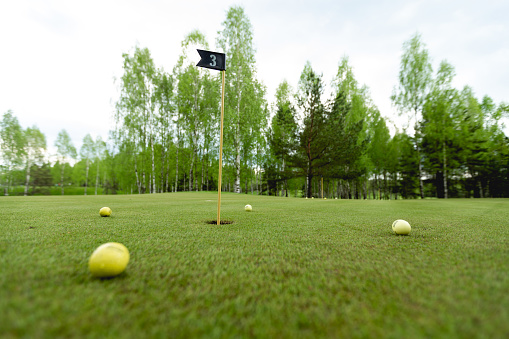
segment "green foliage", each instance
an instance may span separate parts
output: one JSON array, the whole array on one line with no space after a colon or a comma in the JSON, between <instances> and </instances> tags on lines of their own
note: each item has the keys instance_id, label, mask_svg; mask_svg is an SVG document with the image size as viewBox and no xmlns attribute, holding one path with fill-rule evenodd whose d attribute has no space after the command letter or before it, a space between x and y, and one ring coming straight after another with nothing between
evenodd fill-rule
<instances>
[{"instance_id":1,"label":"green foliage","mask_svg":"<svg viewBox=\"0 0 509 339\"><path fill-rule=\"evenodd\" d=\"M416 125L420 119L419 115L422 111L425 102L431 86L432 72L432 68L429 53L421 39L420 34L415 34L411 39L404 43L403 47L404 51L402 56L399 77L399 86L395 88L391 98L402 114L413 114L414 122Z\"/></svg>"},{"instance_id":2,"label":"green foliage","mask_svg":"<svg viewBox=\"0 0 509 339\"><path fill-rule=\"evenodd\" d=\"M219 109L219 79L211 75L210 71L195 66L188 56L188 50L196 54L196 48L209 49L204 35L197 31L193 31L182 42L183 51L174 70L177 86L176 102L178 115L177 120L178 128L184 130L183 139L178 135L178 144L180 148L182 141L191 149L190 160L187 167L188 171L188 190L199 190L203 189L204 182L200 180L197 169L200 153L203 159L207 158L213 140L211 133L218 125ZM202 174L206 169L202 168ZM201 166L205 167L203 162Z\"/></svg>"},{"instance_id":3,"label":"green foliage","mask_svg":"<svg viewBox=\"0 0 509 339\"><path fill-rule=\"evenodd\" d=\"M154 174L154 159L153 146L156 136L155 119L156 99L154 79L157 78L155 65L148 49L136 46L132 56L126 53L123 54L124 62L124 73L120 79L121 93L116 105L116 113L115 117L117 125L116 142L127 146L134 159L133 164L138 192L145 193L147 189L152 193L153 187L151 179Z\"/></svg>"},{"instance_id":4,"label":"green foliage","mask_svg":"<svg viewBox=\"0 0 509 339\"><path fill-rule=\"evenodd\" d=\"M51 167L49 163L44 163L40 166L32 165L30 182L31 190L30 195L46 195L50 194L50 189L54 184L54 182L51 173Z\"/></svg>"},{"instance_id":5,"label":"green foliage","mask_svg":"<svg viewBox=\"0 0 509 339\"><path fill-rule=\"evenodd\" d=\"M264 98L265 88L256 78L256 74L252 26L243 8L233 6L228 11L217 40L217 44L228 57L227 64L227 74L225 82L224 133L224 151L225 165L233 165L235 178L234 185L234 192L241 193L241 169L257 160L258 149L265 144L264 135L264 129L267 125L267 116L266 103Z\"/></svg>"},{"instance_id":6,"label":"green foliage","mask_svg":"<svg viewBox=\"0 0 509 339\"><path fill-rule=\"evenodd\" d=\"M11 110L4 113L0 124L0 150L1 160L4 166L3 177L4 175L4 195L8 195L9 187L12 183L13 177L13 171L22 165L24 153L25 153L24 146L25 143L23 131L17 119Z\"/></svg>"},{"instance_id":7,"label":"green foliage","mask_svg":"<svg viewBox=\"0 0 509 339\"><path fill-rule=\"evenodd\" d=\"M276 101L273 108L275 113L272 119L271 127L268 131L268 136L267 136L269 148L271 153L268 159L268 164L265 165L266 171L273 171L273 173L267 173L267 177L274 181L271 185L273 188L281 182L283 183L283 188L286 196L288 193L288 179L294 176L293 169L288 166L288 160L295 148L297 143L297 133L298 129L296 111L291 101L292 94L290 86L285 79L278 87L276 91Z\"/></svg>"},{"instance_id":8,"label":"green foliage","mask_svg":"<svg viewBox=\"0 0 509 339\"><path fill-rule=\"evenodd\" d=\"M77 158L77 153L75 148L69 135L66 130L61 130L59 133L55 142L55 145L57 149L57 155L58 161L60 165L60 180L54 180L58 181L61 188L61 194L64 195L64 189L68 180L69 174L65 172L67 166L69 161Z\"/></svg>"},{"instance_id":9,"label":"green foliage","mask_svg":"<svg viewBox=\"0 0 509 339\"><path fill-rule=\"evenodd\" d=\"M400 168L399 173L401 174L400 191L403 198L416 198L420 189L419 180L418 162L419 164L418 154L415 150L415 141L409 136L405 134L397 134L394 138L394 147L398 147L400 156L399 161L399 166Z\"/></svg>"},{"instance_id":10,"label":"green foliage","mask_svg":"<svg viewBox=\"0 0 509 339\"><path fill-rule=\"evenodd\" d=\"M46 148L46 138L44 134L35 126L31 127L33 128L28 127L24 132L24 159L26 179L25 182L25 190L24 195L28 195L30 181L31 179L31 170L34 164L38 164L39 165L43 163L45 156Z\"/></svg>"},{"instance_id":11,"label":"green foliage","mask_svg":"<svg viewBox=\"0 0 509 339\"><path fill-rule=\"evenodd\" d=\"M84 137L82 147L80 151L80 158L85 161L85 190L84 195L87 195L88 183L90 164L94 157L96 152L95 147L95 143L90 134L88 134Z\"/></svg>"},{"instance_id":12,"label":"green foliage","mask_svg":"<svg viewBox=\"0 0 509 339\"><path fill-rule=\"evenodd\" d=\"M458 140L461 138L458 132L460 129L462 111L459 102L459 96L456 90L452 88L451 83L455 74L454 69L448 62L442 60L430 92L423 108L423 118L419 130L423 136L421 140L421 148L425 156L424 167L430 175L434 176L436 181L435 185L437 189L436 196L443 198L448 198L448 183L447 179L460 164L459 157L460 152Z\"/></svg>"},{"instance_id":13,"label":"green foliage","mask_svg":"<svg viewBox=\"0 0 509 339\"><path fill-rule=\"evenodd\" d=\"M55 143L55 147L57 148L57 154L61 162L65 163L69 160L77 158L77 153L75 148L69 135L66 130L61 130L57 136Z\"/></svg>"},{"instance_id":14,"label":"green foliage","mask_svg":"<svg viewBox=\"0 0 509 339\"><path fill-rule=\"evenodd\" d=\"M306 177L306 197L312 197L312 180L314 175L318 174L314 165L314 161L322 159L327 145L323 144L328 142L325 132L326 117L325 106L322 101L324 86L321 75L316 74L308 61L300 76L297 98L297 103L303 114L301 129L299 131L297 148L290 159L293 166L301 170L301 174Z\"/></svg>"},{"instance_id":15,"label":"green foliage","mask_svg":"<svg viewBox=\"0 0 509 339\"><path fill-rule=\"evenodd\" d=\"M300 171L300 175L306 177L306 196L310 198L313 194L313 177L321 177L349 179L360 175L358 169L354 166L360 157L364 148L364 143L359 141L359 136L363 126L363 119L355 120L351 117L352 107L347 98L347 94L342 89L338 90L334 99L326 105L321 101L324 88L321 75L316 74L311 67L310 63L307 63L301 75L297 97L298 105L303 115L302 122L297 135L297 142L293 144L294 149L289 152L289 164Z\"/></svg>"},{"instance_id":16,"label":"green foliage","mask_svg":"<svg viewBox=\"0 0 509 339\"><path fill-rule=\"evenodd\" d=\"M420 192L421 198L424 198L424 189L422 179L424 174L422 167L422 159L420 147L420 132L418 129L422 114L423 109L432 84L432 68L428 50L422 42L420 34L415 34L411 39L404 43L399 76L399 85L397 89L395 88L391 97L394 104L399 110L401 114L408 115L409 125L412 120L415 128L414 135L415 149L417 153L418 163L418 179L420 183Z\"/></svg>"}]
</instances>

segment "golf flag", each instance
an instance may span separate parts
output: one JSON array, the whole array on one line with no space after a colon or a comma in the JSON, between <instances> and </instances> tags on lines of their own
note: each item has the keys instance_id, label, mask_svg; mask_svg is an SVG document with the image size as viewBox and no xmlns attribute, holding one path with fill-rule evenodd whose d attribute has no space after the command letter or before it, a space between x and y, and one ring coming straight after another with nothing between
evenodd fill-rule
<instances>
[{"instance_id":1,"label":"golf flag","mask_svg":"<svg viewBox=\"0 0 509 339\"><path fill-rule=\"evenodd\" d=\"M201 67L217 70L223 71L226 69L225 60L225 54L223 53L214 52L197 49L201 59L196 66Z\"/></svg>"},{"instance_id":2,"label":"golf flag","mask_svg":"<svg viewBox=\"0 0 509 339\"><path fill-rule=\"evenodd\" d=\"M201 67L217 70L221 71L222 75L222 87L221 106L220 129L220 141L219 160L218 183L218 196L217 217L216 224L219 225L221 224L220 214L221 204L222 171L223 136L224 112L225 81L226 58L224 53L220 53L208 51L197 49L201 59L196 66Z\"/></svg>"}]
</instances>

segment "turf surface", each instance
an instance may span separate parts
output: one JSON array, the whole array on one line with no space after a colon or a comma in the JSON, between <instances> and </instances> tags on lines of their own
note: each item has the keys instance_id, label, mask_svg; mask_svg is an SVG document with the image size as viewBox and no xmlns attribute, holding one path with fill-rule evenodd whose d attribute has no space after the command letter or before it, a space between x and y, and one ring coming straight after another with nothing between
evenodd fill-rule
<instances>
[{"instance_id":1,"label":"turf surface","mask_svg":"<svg viewBox=\"0 0 509 339\"><path fill-rule=\"evenodd\" d=\"M223 194L221 217L234 223L220 226L207 224L217 217L217 193L174 193L150 195L102 196L0 197L0 338L54 338L58 337L121 338L159 337L164 338L275 338L509 338L509 200L484 199L371 201L302 199ZM120 242L130 250L131 259L124 274L112 279L93 279L88 270L88 258L99 245L111 241ZM405 219L413 226L409 237L392 234L391 224L395 219ZM110 218L100 218L98 209L107 205L114 211ZM253 212L244 212L244 204L253 205Z\"/></svg>"}]
</instances>

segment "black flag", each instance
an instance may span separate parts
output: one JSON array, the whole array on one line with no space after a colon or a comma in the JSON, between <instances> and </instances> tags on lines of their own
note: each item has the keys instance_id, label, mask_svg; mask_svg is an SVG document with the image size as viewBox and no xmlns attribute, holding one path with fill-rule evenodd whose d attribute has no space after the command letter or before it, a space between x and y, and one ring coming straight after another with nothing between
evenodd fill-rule
<instances>
[{"instance_id":1,"label":"black flag","mask_svg":"<svg viewBox=\"0 0 509 339\"><path fill-rule=\"evenodd\" d=\"M201 59L196 66L201 67L207 68L211 69L224 71L226 69L225 64L225 54L223 53L214 52L197 49Z\"/></svg>"}]
</instances>

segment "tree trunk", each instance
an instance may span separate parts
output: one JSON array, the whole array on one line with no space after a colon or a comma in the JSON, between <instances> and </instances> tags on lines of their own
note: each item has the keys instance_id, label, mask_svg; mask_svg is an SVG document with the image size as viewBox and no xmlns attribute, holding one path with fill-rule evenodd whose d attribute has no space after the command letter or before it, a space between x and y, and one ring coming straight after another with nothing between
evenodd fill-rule
<instances>
[{"instance_id":1,"label":"tree trunk","mask_svg":"<svg viewBox=\"0 0 509 339\"><path fill-rule=\"evenodd\" d=\"M176 149L176 172L175 183L175 187L174 191L177 192L178 190L178 174L179 156L179 147L177 142Z\"/></svg>"},{"instance_id":2,"label":"tree trunk","mask_svg":"<svg viewBox=\"0 0 509 339\"><path fill-rule=\"evenodd\" d=\"M195 161L195 165L193 171L194 183L194 187L195 191L199 191L199 181L197 177L197 173L198 171L197 167L198 165L198 161ZM198 159L197 155L196 158L197 159Z\"/></svg>"},{"instance_id":3,"label":"tree trunk","mask_svg":"<svg viewBox=\"0 0 509 339\"><path fill-rule=\"evenodd\" d=\"M390 195L388 190L387 177L387 172L384 171L383 175L384 189L384 201L388 196L388 200L390 200Z\"/></svg>"},{"instance_id":4,"label":"tree trunk","mask_svg":"<svg viewBox=\"0 0 509 339\"><path fill-rule=\"evenodd\" d=\"M193 189L193 170L195 159L195 153L193 149L191 163L189 171L189 191L191 192Z\"/></svg>"},{"instance_id":5,"label":"tree trunk","mask_svg":"<svg viewBox=\"0 0 509 339\"><path fill-rule=\"evenodd\" d=\"M154 145L153 138L151 135L151 141L150 139L151 147L151 152L152 170L151 176L152 178L152 186L151 193L156 193L156 181L155 162L155 158Z\"/></svg>"},{"instance_id":6,"label":"tree trunk","mask_svg":"<svg viewBox=\"0 0 509 339\"><path fill-rule=\"evenodd\" d=\"M166 156L166 152L164 151L164 147L161 147L161 163L160 182L160 193L167 191L167 182L165 182L164 172L165 168Z\"/></svg>"},{"instance_id":7,"label":"tree trunk","mask_svg":"<svg viewBox=\"0 0 509 339\"><path fill-rule=\"evenodd\" d=\"M203 188L205 184L205 180L204 176L205 170L205 157L202 153L202 160L201 162L202 166L201 173L201 182L200 191L203 191Z\"/></svg>"},{"instance_id":8,"label":"tree trunk","mask_svg":"<svg viewBox=\"0 0 509 339\"><path fill-rule=\"evenodd\" d=\"M309 198L313 197L312 196L312 181L311 168L309 164L308 167L308 172L306 178L307 179L306 184L307 188L306 186L307 191L306 196Z\"/></svg>"},{"instance_id":9,"label":"tree trunk","mask_svg":"<svg viewBox=\"0 0 509 339\"><path fill-rule=\"evenodd\" d=\"M96 176L95 191L95 195L99 194L98 193L98 189L99 177L99 159L95 160L97 161L97 171Z\"/></svg>"},{"instance_id":10,"label":"tree trunk","mask_svg":"<svg viewBox=\"0 0 509 339\"><path fill-rule=\"evenodd\" d=\"M236 173L234 185L234 192L237 193L241 193L240 180L240 174L241 170L240 161L240 140L237 140L236 146L236 150L235 169L235 173Z\"/></svg>"},{"instance_id":11,"label":"tree trunk","mask_svg":"<svg viewBox=\"0 0 509 339\"><path fill-rule=\"evenodd\" d=\"M26 178L24 194L24 196L26 196L28 195L28 191L30 178L30 160L28 155L27 158L27 163Z\"/></svg>"},{"instance_id":12,"label":"tree trunk","mask_svg":"<svg viewBox=\"0 0 509 339\"><path fill-rule=\"evenodd\" d=\"M88 182L89 166L89 159L87 159L86 162L86 177L85 188L84 195L87 195Z\"/></svg>"},{"instance_id":13,"label":"tree trunk","mask_svg":"<svg viewBox=\"0 0 509 339\"><path fill-rule=\"evenodd\" d=\"M368 178L365 178L364 181L364 186L363 193L364 197L363 195L364 200L368 200Z\"/></svg>"},{"instance_id":14,"label":"tree trunk","mask_svg":"<svg viewBox=\"0 0 509 339\"><path fill-rule=\"evenodd\" d=\"M394 172L392 176L392 180L394 183L394 199L397 200L398 200L398 198L399 192L397 182L398 184L398 175L395 173Z\"/></svg>"},{"instance_id":15,"label":"tree trunk","mask_svg":"<svg viewBox=\"0 0 509 339\"><path fill-rule=\"evenodd\" d=\"M141 189L143 194L146 193L146 174L145 169L143 169L142 174ZM150 185L149 186L150 188Z\"/></svg>"},{"instance_id":16,"label":"tree trunk","mask_svg":"<svg viewBox=\"0 0 509 339\"><path fill-rule=\"evenodd\" d=\"M448 199L447 177L447 158L446 145L444 141L443 144L443 176L444 194L444 199Z\"/></svg>"},{"instance_id":17,"label":"tree trunk","mask_svg":"<svg viewBox=\"0 0 509 339\"><path fill-rule=\"evenodd\" d=\"M208 192L209 190L209 170L210 166L209 164L208 153L207 155L207 159L206 176L206 186Z\"/></svg>"},{"instance_id":18,"label":"tree trunk","mask_svg":"<svg viewBox=\"0 0 509 339\"><path fill-rule=\"evenodd\" d=\"M424 189L422 177L423 176L422 163L420 149L416 139L415 144L417 152L418 160L419 179L420 193L421 199L424 199Z\"/></svg>"},{"instance_id":19,"label":"tree trunk","mask_svg":"<svg viewBox=\"0 0 509 339\"><path fill-rule=\"evenodd\" d=\"M8 191L9 183L9 179L7 174L6 179L6 183L4 189L4 196L8 196L9 195ZM8 166L7 173L10 173L9 168Z\"/></svg>"},{"instance_id":20,"label":"tree trunk","mask_svg":"<svg viewBox=\"0 0 509 339\"><path fill-rule=\"evenodd\" d=\"M256 187L258 195L260 195L261 191L260 186L260 179L261 173L257 173L255 178L256 180Z\"/></svg>"},{"instance_id":21,"label":"tree trunk","mask_svg":"<svg viewBox=\"0 0 509 339\"><path fill-rule=\"evenodd\" d=\"M186 189L186 173L187 172L183 171L183 190L185 193Z\"/></svg>"},{"instance_id":22,"label":"tree trunk","mask_svg":"<svg viewBox=\"0 0 509 339\"><path fill-rule=\"evenodd\" d=\"M141 194L141 183L139 179L136 156L134 158L135 174L136 180L136 184L138 189L138 193ZM99 172L98 175L99 177Z\"/></svg>"},{"instance_id":23,"label":"tree trunk","mask_svg":"<svg viewBox=\"0 0 509 339\"><path fill-rule=\"evenodd\" d=\"M166 180L166 192L170 192L170 190L172 190L169 183L170 165L169 156L170 158L169 150L168 152L166 161L167 165Z\"/></svg>"},{"instance_id":24,"label":"tree trunk","mask_svg":"<svg viewBox=\"0 0 509 339\"><path fill-rule=\"evenodd\" d=\"M65 163L60 164L62 165L61 174L61 195L64 195L64 175L65 167Z\"/></svg>"}]
</instances>

